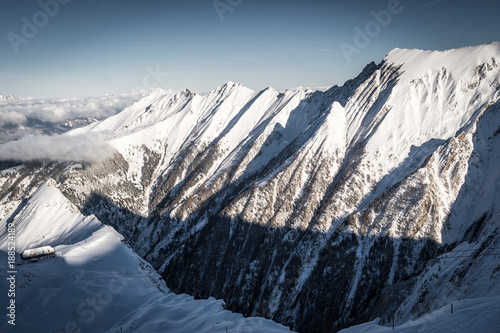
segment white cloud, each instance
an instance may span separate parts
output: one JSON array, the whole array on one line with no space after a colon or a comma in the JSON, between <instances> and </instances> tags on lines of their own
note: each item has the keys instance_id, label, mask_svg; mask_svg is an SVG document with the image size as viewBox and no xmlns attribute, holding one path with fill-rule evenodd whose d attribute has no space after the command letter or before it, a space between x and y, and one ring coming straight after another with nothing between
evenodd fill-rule
<instances>
[{"instance_id":1,"label":"white cloud","mask_svg":"<svg viewBox=\"0 0 500 333\"><path fill-rule=\"evenodd\" d=\"M0 102L0 127L7 125L23 125L29 118L45 122L54 123L77 118L90 118L103 119L115 114L132 104L144 96L144 92L122 95L113 95L94 97L68 98L62 99L39 99L15 101L6 101Z\"/></svg>"},{"instance_id":2,"label":"white cloud","mask_svg":"<svg viewBox=\"0 0 500 333\"><path fill-rule=\"evenodd\" d=\"M94 97L22 100L0 102L0 160L15 160L19 161L42 160L65 161L99 161L113 154L115 150L105 142L103 133L88 135L51 134L56 133L62 133L70 129L86 125L95 119L102 120L123 110L148 94L147 90L125 95L113 95ZM72 121L72 125L66 125L67 121Z\"/></svg>"},{"instance_id":3,"label":"white cloud","mask_svg":"<svg viewBox=\"0 0 500 333\"><path fill-rule=\"evenodd\" d=\"M115 150L108 144L104 140L104 136L93 133L92 136L88 135L73 135L35 136L5 143L0 145L0 160L11 160L24 161L37 160L70 161L86 161L91 162L100 161L112 155Z\"/></svg>"},{"instance_id":4,"label":"white cloud","mask_svg":"<svg viewBox=\"0 0 500 333\"><path fill-rule=\"evenodd\" d=\"M26 122L27 120L26 116L20 112L13 110L1 110L1 105L0 108L0 127L4 124L21 124Z\"/></svg>"}]
</instances>

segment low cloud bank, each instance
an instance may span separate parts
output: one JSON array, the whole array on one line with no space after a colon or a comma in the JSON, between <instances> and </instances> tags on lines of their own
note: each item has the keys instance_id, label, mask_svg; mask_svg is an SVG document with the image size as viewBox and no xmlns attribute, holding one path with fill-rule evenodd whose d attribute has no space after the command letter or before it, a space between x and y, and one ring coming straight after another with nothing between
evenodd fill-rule
<instances>
[{"instance_id":1,"label":"low cloud bank","mask_svg":"<svg viewBox=\"0 0 500 333\"><path fill-rule=\"evenodd\" d=\"M114 153L115 149L104 141L104 136L93 133L92 135L73 135L36 136L0 144L0 160L14 160L19 161L48 160L61 162L68 161L72 161L76 162L80 161L93 162L101 161Z\"/></svg>"},{"instance_id":2,"label":"low cloud bank","mask_svg":"<svg viewBox=\"0 0 500 333\"><path fill-rule=\"evenodd\" d=\"M0 102L0 127L8 125L21 125L26 123L30 119L34 119L42 122L55 123L78 118L88 118L103 119L115 114L137 101L145 95L144 91L125 95L113 95L94 97L68 98L62 99L41 99L13 101L6 101Z\"/></svg>"}]
</instances>

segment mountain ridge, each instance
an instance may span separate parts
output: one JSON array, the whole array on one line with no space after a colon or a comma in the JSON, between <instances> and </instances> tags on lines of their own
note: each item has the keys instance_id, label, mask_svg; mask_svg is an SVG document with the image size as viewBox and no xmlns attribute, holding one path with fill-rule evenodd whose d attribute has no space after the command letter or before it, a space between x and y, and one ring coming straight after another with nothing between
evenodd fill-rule
<instances>
[{"instance_id":1,"label":"mountain ridge","mask_svg":"<svg viewBox=\"0 0 500 333\"><path fill-rule=\"evenodd\" d=\"M0 205L22 199L49 176L55 179L62 192L86 215L93 214L122 233L137 253L157 269L172 290L203 298L214 297L224 299L228 307L244 314L268 317L302 332L334 331L380 317L383 324L394 318L399 324L439 309L457 299L498 296L500 261L489 254L498 244L500 204L495 186L500 180L495 164L499 157L500 43L446 51L394 50L379 64L369 63L357 77L325 91L289 90L281 93L269 88L256 92L232 81L202 96L187 90L178 92L158 90L110 118L63 134L68 137L102 135L115 150L114 155L100 163L50 162L1 171Z\"/></svg>"}]
</instances>

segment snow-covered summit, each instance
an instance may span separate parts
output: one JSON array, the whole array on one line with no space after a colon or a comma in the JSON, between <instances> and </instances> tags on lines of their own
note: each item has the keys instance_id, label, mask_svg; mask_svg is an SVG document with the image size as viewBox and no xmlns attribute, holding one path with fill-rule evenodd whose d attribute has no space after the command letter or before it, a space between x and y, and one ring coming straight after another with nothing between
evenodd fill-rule
<instances>
[{"instance_id":1,"label":"snow-covered summit","mask_svg":"<svg viewBox=\"0 0 500 333\"><path fill-rule=\"evenodd\" d=\"M388 63L396 65L401 65L402 79L415 77L434 70L440 70L444 68L458 79L464 76L479 74L474 72L478 66L486 64L497 67L499 66L500 42L493 42L482 45L465 47L441 51L434 51L414 49L394 49L383 59Z\"/></svg>"},{"instance_id":2,"label":"snow-covered summit","mask_svg":"<svg viewBox=\"0 0 500 333\"><path fill-rule=\"evenodd\" d=\"M30 100L33 98L29 97L18 97L11 94L10 95L6 95L0 94L0 101L15 101L26 100Z\"/></svg>"}]
</instances>

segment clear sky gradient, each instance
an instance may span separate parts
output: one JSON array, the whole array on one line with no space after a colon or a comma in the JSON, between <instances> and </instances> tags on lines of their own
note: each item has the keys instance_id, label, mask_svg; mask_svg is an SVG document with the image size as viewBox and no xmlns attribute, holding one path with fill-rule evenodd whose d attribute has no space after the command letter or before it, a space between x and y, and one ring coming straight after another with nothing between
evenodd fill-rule
<instances>
[{"instance_id":1,"label":"clear sky gradient","mask_svg":"<svg viewBox=\"0 0 500 333\"><path fill-rule=\"evenodd\" d=\"M312 87L340 84L357 75L369 61L380 62L392 48L448 49L500 40L499 1L427 0L375 0L368 1L350 0L275 1L271 0L217 0L205 0L163 1L75 0L59 0L57 11L54 6L55 0L41 0L49 10L49 15L37 1L20 0L3 2L0 14L0 93L20 96L47 97L82 96L125 93L142 88L189 89L201 93L209 91L228 81L239 82L257 91L269 86L279 89L307 86ZM392 5L395 9L390 17L384 16L382 23L377 22L372 12L389 11ZM347 57L340 45L350 45L357 49ZM355 38L359 30L369 33L368 39ZM37 29L36 33L25 26L31 24Z\"/></svg>"}]
</instances>

